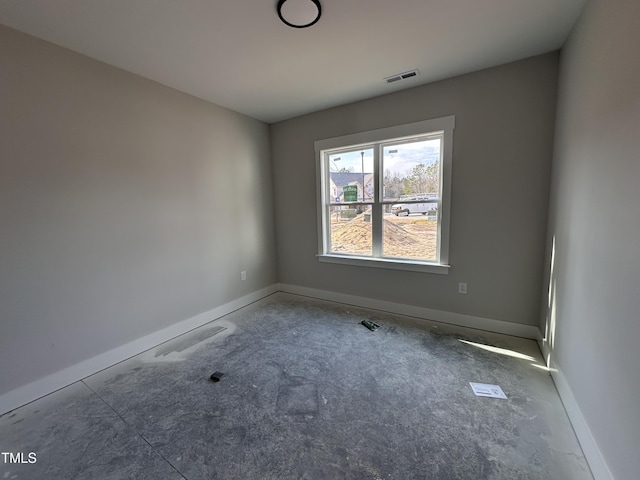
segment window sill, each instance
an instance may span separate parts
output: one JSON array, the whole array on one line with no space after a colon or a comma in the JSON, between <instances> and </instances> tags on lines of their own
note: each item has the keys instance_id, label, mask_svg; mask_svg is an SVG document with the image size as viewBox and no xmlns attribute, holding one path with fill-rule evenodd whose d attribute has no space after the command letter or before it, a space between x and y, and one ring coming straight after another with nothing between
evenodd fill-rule
<instances>
[{"instance_id":1,"label":"window sill","mask_svg":"<svg viewBox=\"0 0 640 480\"><path fill-rule=\"evenodd\" d=\"M451 265L446 265L426 262L410 261L405 259L399 260L384 258L375 258L325 254L318 254L318 258L319 262L368 267L396 270L411 271L426 273L447 274Z\"/></svg>"}]
</instances>

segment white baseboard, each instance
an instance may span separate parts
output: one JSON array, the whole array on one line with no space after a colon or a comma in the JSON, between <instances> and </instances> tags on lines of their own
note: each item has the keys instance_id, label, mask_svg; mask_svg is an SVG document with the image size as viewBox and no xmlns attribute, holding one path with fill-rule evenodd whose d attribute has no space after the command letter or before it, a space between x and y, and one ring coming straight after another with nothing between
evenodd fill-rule
<instances>
[{"instance_id":1,"label":"white baseboard","mask_svg":"<svg viewBox=\"0 0 640 480\"><path fill-rule=\"evenodd\" d=\"M550 365L550 348L541 331L539 331L536 339L546 365L549 367Z\"/></svg>"},{"instance_id":2,"label":"white baseboard","mask_svg":"<svg viewBox=\"0 0 640 480\"><path fill-rule=\"evenodd\" d=\"M609 469L581 411L569 384L561 371L552 359L549 367L552 378L570 420L583 452L595 480L615 480Z\"/></svg>"},{"instance_id":3,"label":"white baseboard","mask_svg":"<svg viewBox=\"0 0 640 480\"><path fill-rule=\"evenodd\" d=\"M569 384L559 367L553 359L553 353L551 348L540 332L538 343L555 385L586 459L595 480L613 480L614 478L609 469L581 411Z\"/></svg>"},{"instance_id":4,"label":"white baseboard","mask_svg":"<svg viewBox=\"0 0 640 480\"><path fill-rule=\"evenodd\" d=\"M278 285L274 284L246 295L230 302L182 321L93 357L6 393L0 395L0 415L26 404L116 364L185 333L197 328L278 291Z\"/></svg>"},{"instance_id":5,"label":"white baseboard","mask_svg":"<svg viewBox=\"0 0 640 480\"><path fill-rule=\"evenodd\" d=\"M324 290L281 283L278 287L280 291L331 301L403 315L449 324L531 339L537 339L540 335L539 330L536 326L514 323L468 315L403 304Z\"/></svg>"}]
</instances>

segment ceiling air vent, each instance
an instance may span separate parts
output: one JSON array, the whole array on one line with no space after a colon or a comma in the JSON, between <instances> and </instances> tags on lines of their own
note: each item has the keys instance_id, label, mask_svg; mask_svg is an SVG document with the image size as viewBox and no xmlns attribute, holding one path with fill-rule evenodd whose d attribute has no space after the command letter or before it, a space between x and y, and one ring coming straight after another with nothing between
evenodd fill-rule
<instances>
[{"instance_id":1,"label":"ceiling air vent","mask_svg":"<svg viewBox=\"0 0 640 480\"><path fill-rule=\"evenodd\" d=\"M398 74L397 74L387 77L384 79L387 84L389 84L402 80L408 79L417 76L419 73L418 69L415 69L410 71Z\"/></svg>"}]
</instances>

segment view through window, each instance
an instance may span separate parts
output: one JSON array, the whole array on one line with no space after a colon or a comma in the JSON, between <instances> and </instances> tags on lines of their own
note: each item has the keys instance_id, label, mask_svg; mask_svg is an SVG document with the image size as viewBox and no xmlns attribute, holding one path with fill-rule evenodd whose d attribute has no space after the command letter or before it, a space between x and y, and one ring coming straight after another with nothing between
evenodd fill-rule
<instances>
[{"instance_id":1,"label":"view through window","mask_svg":"<svg viewBox=\"0 0 640 480\"><path fill-rule=\"evenodd\" d=\"M451 135L453 121L450 128L395 138L384 138L384 131L369 132L371 137L378 137L376 141L319 150L321 186L321 255L412 263L444 264L442 243L448 242L448 206L451 153L447 151L446 135ZM316 142L316 148L348 141L349 137ZM426 126L436 126L432 120Z\"/></svg>"}]
</instances>

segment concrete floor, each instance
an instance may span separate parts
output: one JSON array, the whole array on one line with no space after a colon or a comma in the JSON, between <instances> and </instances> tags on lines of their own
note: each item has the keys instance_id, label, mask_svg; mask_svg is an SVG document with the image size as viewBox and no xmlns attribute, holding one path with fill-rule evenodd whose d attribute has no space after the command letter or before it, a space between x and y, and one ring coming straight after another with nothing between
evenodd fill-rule
<instances>
[{"instance_id":1,"label":"concrete floor","mask_svg":"<svg viewBox=\"0 0 640 480\"><path fill-rule=\"evenodd\" d=\"M593 479L535 342L279 293L0 417L0 451L36 453L36 464L0 464L0 479L384 479L534 479L583 480ZM505 400L474 396L468 382L499 384L509 398ZM359 323L366 318L383 326L373 333ZM216 370L225 374L217 384L208 378Z\"/></svg>"}]
</instances>

